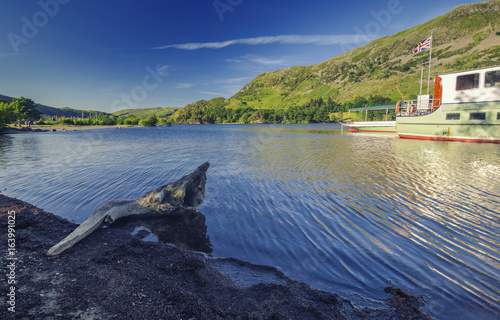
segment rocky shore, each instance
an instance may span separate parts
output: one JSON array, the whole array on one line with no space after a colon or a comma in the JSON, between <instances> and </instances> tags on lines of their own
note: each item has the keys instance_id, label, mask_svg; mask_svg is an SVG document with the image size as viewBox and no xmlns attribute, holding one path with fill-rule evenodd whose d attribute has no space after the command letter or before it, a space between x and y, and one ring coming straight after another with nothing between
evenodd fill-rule
<instances>
[{"instance_id":1,"label":"rocky shore","mask_svg":"<svg viewBox=\"0 0 500 320\"><path fill-rule=\"evenodd\" d=\"M356 306L338 295L313 289L306 284L290 279L273 267L255 265L234 259L217 259L207 255L161 243L143 241L126 230L119 228L101 228L62 254L51 258L46 255L47 250L76 228L75 224L22 201L0 195L0 225L2 229L2 252L1 263L5 275L1 279L0 319L225 319L432 319L421 311L421 301L395 288L387 288L386 306L378 309ZM13 234L14 242L8 247L8 234Z\"/></svg>"}]
</instances>

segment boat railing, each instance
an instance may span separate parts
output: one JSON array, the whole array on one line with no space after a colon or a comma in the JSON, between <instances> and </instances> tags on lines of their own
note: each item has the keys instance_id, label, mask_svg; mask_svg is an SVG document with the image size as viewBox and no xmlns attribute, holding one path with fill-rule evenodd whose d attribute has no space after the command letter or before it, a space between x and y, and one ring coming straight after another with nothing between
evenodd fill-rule
<instances>
[{"instance_id":1,"label":"boat railing","mask_svg":"<svg viewBox=\"0 0 500 320\"><path fill-rule=\"evenodd\" d=\"M419 100L406 100L401 103L398 111L397 109L397 116L418 116L428 114L434 111L441 103L441 99L435 99L429 98L431 99Z\"/></svg>"},{"instance_id":2,"label":"boat railing","mask_svg":"<svg viewBox=\"0 0 500 320\"><path fill-rule=\"evenodd\" d=\"M357 120L353 122L365 122L369 121L369 112L375 112L379 113L378 120L373 120L372 116L371 118L370 116L370 121L379 121L384 119L383 114L380 117L380 113L385 113L385 121L388 121L391 114L391 118L392 117L392 113L388 112L396 109L396 104L393 105L373 106L365 107L361 107L349 109L349 113L348 117L352 120L351 115L352 112L360 112L361 116L359 121Z\"/></svg>"}]
</instances>

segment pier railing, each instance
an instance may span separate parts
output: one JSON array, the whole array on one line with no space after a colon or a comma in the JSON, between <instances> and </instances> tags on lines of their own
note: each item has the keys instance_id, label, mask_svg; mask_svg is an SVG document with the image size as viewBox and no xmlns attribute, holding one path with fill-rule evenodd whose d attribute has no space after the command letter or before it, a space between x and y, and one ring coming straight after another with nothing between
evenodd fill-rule
<instances>
[{"instance_id":1,"label":"pier railing","mask_svg":"<svg viewBox=\"0 0 500 320\"><path fill-rule=\"evenodd\" d=\"M351 112L361 112L361 121L368 121L369 116L368 112L372 112L372 111L385 113L385 117L382 116L382 121L384 117L387 122L389 119L389 112L390 110L393 118L394 113L391 112L395 109L396 116L415 116L424 115L432 112L439 107L441 103L441 99L433 99L432 96L420 96L419 99L401 101L394 105L375 106L355 108L349 110L349 114L348 118L350 119L351 115Z\"/></svg>"}]
</instances>

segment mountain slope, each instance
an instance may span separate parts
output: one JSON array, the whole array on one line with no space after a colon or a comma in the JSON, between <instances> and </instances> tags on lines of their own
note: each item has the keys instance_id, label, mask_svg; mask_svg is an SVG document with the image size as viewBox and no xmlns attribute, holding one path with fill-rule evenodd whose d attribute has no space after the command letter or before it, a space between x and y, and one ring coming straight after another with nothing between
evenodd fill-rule
<instances>
[{"instance_id":1,"label":"mountain slope","mask_svg":"<svg viewBox=\"0 0 500 320\"><path fill-rule=\"evenodd\" d=\"M173 114L179 108L169 107L162 108L158 107L159 108L153 108L131 109L127 109L118 111L111 113L115 116L125 118L125 117L134 116L140 118L146 118L149 116L154 115L158 117L167 117Z\"/></svg>"},{"instance_id":2,"label":"mountain slope","mask_svg":"<svg viewBox=\"0 0 500 320\"><path fill-rule=\"evenodd\" d=\"M37 109L43 115L54 117L54 116L59 117L64 117L68 118L77 117L82 117L83 112L83 117L88 118L86 117L92 116L96 114L109 116L111 114L105 112L90 110L79 110L65 107L61 108L52 107L36 103ZM2 95L0 93L0 99L10 103L13 99L13 97Z\"/></svg>"},{"instance_id":3,"label":"mountain slope","mask_svg":"<svg viewBox=\"0 0 500 320\"><path fill-rule=\"evenodd\" d=\"M0 100L3 100L9 103L12 102L12 97L7 96L0 94Z\"/></svg>"},{"instance_id":4,"label":"mountain slope","mask_svg":"<svg viewBox=\"0 0 500 320\"><path fill-rule=\"evenodd\" d=\"M428 51L414 55L410 52L416 44L430 36L431 30L435 30L433 47L432 76L440 73L500 64L500 0L491 0L486 2L459 6L447 14L393 35L382 37L367 44L317 65L293 67L259 75L226 102L229 107L245 107L273 109L305 104L312 99L329 98L341 103L352 100L357 96L381 95L396 100L401 98L395 87L397 83L406 97L418 95L420 87L420 67L422 63L427 64L429 57Z\"/></svg>"},{"instance_id":5,"label":"mountain slope","mask_svg":"<svg viewBox=\"0 0 500 320\"><path fill-rule=\"evenodd\" d=\"M78 118L82 116L83 111L83 117L86 118L90 116L94 116L95 114L108 116L112 115L123 118L133 116L140 118L146 118L151 115L155 115L158 117L167 117L173 114L178 108L173 108L169 107L163 108L153 108L131 109L127 109L114 112L112 114L100 111L88 110L79 110L65 107L61 108L52 107L40 104L37 104L37 109L44 115L70 118L74 117ZM0 93L0 100L3 100L7 102L12 102L13 97L2 95Z\"/></svg>"}]
</instances>

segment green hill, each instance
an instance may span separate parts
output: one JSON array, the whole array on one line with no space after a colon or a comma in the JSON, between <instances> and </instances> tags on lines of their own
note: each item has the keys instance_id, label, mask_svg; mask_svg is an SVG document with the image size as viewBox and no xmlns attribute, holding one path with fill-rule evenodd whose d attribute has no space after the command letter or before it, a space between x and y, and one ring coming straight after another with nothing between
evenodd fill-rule
<instances>
[{"instance_id":1,"label":"green hill","mask_svg":"<svg viewBox=\"0 0 500 320\"><path fill-rule=\"evenodd\" d=\"M117 117L125 117L134 116L140 118L146 118L149 116L155 115L162 118L170 116L180 108L167 107L163 108L157 107L159 108L154 108L132 109L127 109L114 112L112 114Z\"/></svg>"},{"instance_id":2,"label":"green hill","mask_svg":"<svg viewBox=\"0 0 500 320\"><path fill-rule=\"evenodd\" d=\"M5 101L9 103L12 102L12 97L7 96L0 94L0 100L1 100Z\"/></svg>"},{"instance_id":3,"label":"green hill","mask_svg":"<svg viewBox=\"0 0 500 320\"><path fill-rule=\"evenodd\" d=\"M91 116L100 115L104 115L109 116L110 114L105 112L90 110L80 110L64 107L60 108L52 107L36 103L37 109L43 115L53 117L78 118L82 117L82 112L85 119ZM13 97L2 95L0 93L0 100L3 100L7 102L12 102Z\"/></svg>"},{"instance_id":4,"label":"green hill","mask_svg":"<svg viewBox=\"0 0 500 320\"><path fill-rule=\"evenodd\" d=\"M365 45L316 65L292 67L259 75L229 99L218 98L207 101L197 101L175 112L173 119L178 122L204 123L203 118L217 122L217 117L229 123L242 114L242 110L252 113L253 119L263 119L257 115L258 110L268 110L282 117L281 121L288 121L286 110L304 107L302 118L306 121L306 112L312 105L323 109L323 113L344 110L350 106L359 106L379 102L396 101L401 98L396 88L397 83L406 98L415 98L420 89L420 69L423 62L427 65L429 57L428 51L414 55L410 52L416 44L430 36L431 31L435 30L434 37L432 67L432 76L441 73L488 66L500 65L500 0L491 0L483 3L463 5L457 7L447 14L393 35L379 38Z\"/></svg>"},{"instance_id":5,"label":"green hill","mask_svg":"<svg viewBox=\"0 0 500 320\"><path fill-rule=\"evenodd\" d=\"M108 116L112 114L100 111L88 110L79 110L66 107L58 108L37 104L37 109L44 115L61 117L70 118L79 118L83 116L83 118L87 118L93 116L100 115Z\"/></svg>"},{"instance_id":6,"label":"green hill","mask_svg":"<svg viewBox=\"0 0 500 320\"><path fill-rule=\"evenodd\" d=\"M420 65L427 62L429 57L428 51L414 55L410 52L416 44L430 36L431 31L435 30L433 49L432 74L496 65L500 65L500 0L491 0L480 4L461 5L447 14L393 35L380 38L366 45L343 54L317 65L293 67L260 75L231 98L229 104L236 107L245 101L246 106L258 108L278 108L298 104L304 104L312 98L317 99L321 97L325 100L329 97L339 102L347 102L357 96L381 95L395 100L401 98L395 87L397 83L406 96L419 94Z\"/></svg>"},{"instance_id":7,"label":"green hill","mask_svg":"<svg viewBox=\"0 0 500 320\"><path fill-rule=\"evenodd\" d=\"M43 115L54 117L77 118L83 117L86 118L97 115L110 116L112 115L124 118L132 116L145 119L149 116L153 115L164 118L172 115L178 108L172 108L168 107L164 108L160 108L128 109L118 111L110 114L105 112L92 110L81 110L64 107L60 108L52 107L40 104L37 104L37 109ZM12 102L13 97L0 94L0 100L3 100L7 102Z\"/></svg>"}]
</instances>

